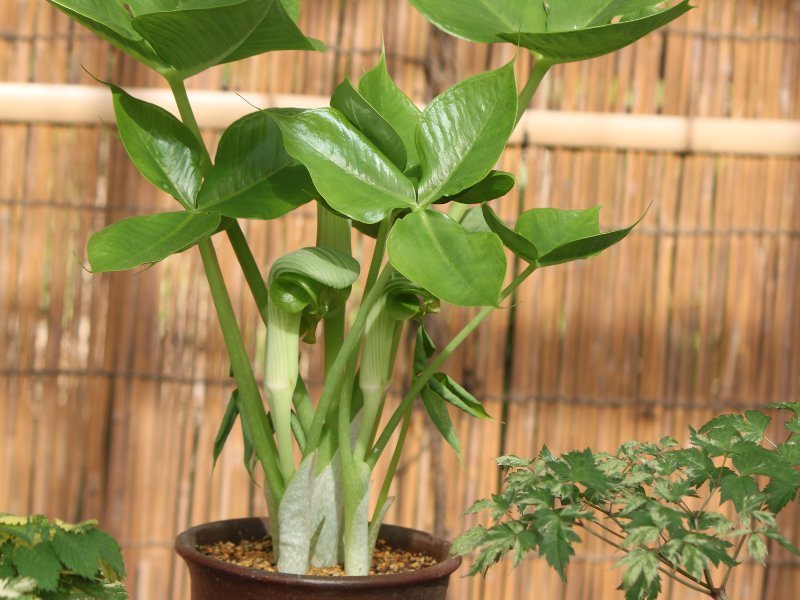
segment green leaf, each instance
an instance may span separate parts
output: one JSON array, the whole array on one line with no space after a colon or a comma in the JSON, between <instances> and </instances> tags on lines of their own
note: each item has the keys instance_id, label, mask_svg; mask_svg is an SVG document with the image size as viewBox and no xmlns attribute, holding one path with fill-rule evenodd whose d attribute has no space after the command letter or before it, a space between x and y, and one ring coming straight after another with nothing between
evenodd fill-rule
<instances>
[{"instance_id":1,"label":"green leaf","mask_svg":"<svg viewBox=\"0 0 800 600\"><path fill-rule=\"evenodd\" d=\"M425 210L411 213L397 222L392 229L387 242L388 254L392 265L404 276L422 286L444 301L461 306L496 306L505 276L506 268L506 259L502 244L496 235L489 233L471 233L447 216L432 210Z\"/></svg>"},{"instance_id":2,"label":"green leaf","mask_svg":"<svg viewBox=\"0 0 800 600\"><path fill-rule=\"evenodd\" d=\"M760 411L751 410L744 413L745 419L743 423L741 431L744 438L758 443L764 438L767 429L771 421L771 417Z\"/></svg>"},{"instance_id":3,"label":"green leaf","mask_svg":"<svg viewBox=\"0 0 800 600\"><path fill-rule=\"evenodd\" d=\"M238 401L238 390L234 390L232 393L224 414L217 434L213 446L213 451L212 470L213 470L228 438L239 416Z\"/></svg>"},{"instance_id":4,"label":"green leaf","mask_svg":"<svg viewBox=\"0 0 800 600\"><path fill-rule=\"evenodd\" d=\"M235 218L272 219L280 217L316 197L317 193L306 169L286 153L280 129L270 113L262 111L244 117L231 125L221 137L217 150L215 164L206 177L198 198L198 208Z\"/></svg>"},{"instance_id":5,"label":"green leaf","mask_svg":"<svg viewBox=\"0 0 800 600\"><path fill-rule=\"evenodd\" d=\"M268 11L256 29L232 52L223 58L221 62L231 62L272 51L289 50L324 51L326 46L320 41L305 36L295 23L299 14L299 2L295 0L274 0L269 5Z\"/></svg>"},{"instance_id":6,"label":"green leaf","mask_svg":"<svg viewBox=\"0 0 800 600\"><path fill-rule=\"evenodd\" d=\"M769 510L775 513L779 512L790 503L794 501L797 496L799 487L797 481L788 481L784 479L774 479L767 484L763 491L767 498L766 500Z\"/></svg>"},{"instance_id":7,"label":"green leaf","mask_svg":"<svg viewBox=\"0 0 800 600\"><path fill-rule=\"evenodd\" d=\"M85 534L77 534L58 531L53 540L54 547L59 558L67 568L87 579L94 579L99 571L99 550L92 542L92 538Z\"/></svg>"},{"instance_id":8,"label":"green leaf","mask_svg":"<svg viewBox=\"0 0 800 600\"><path fill-rule=\"evenodd\" d=\"M205 3L197 8L177 9L140 14L133 19L132 26L152 46L162 62L169 65L182 80L222 62L235 52L259 26L272 5L281 3L270 0L228 0L224 2Z\"/></svg>"},{"instance_id":9,"label":"green leaf","mask_svg":"<svg viewBox=\"0 0 800 600\"><path fill-rule=\"evenodd\" d=\"M388 72L384 52L382 52L381 59L375 67L361 75L358 86L358 92L389 124L400 137L404 145L407 157L406 164L407 171L419 165L419 157L417 152L415 136L422 112L400 89L391 78Z\"/></svg>"},{"instance_id":10,"label":"green leaf","mask_svg":"<svg viewBox=\"0 0 800 600\"><path fill-rule=\"evenodd\" d=\"M572 523L563 519L560 512L547 508L535 511L534 515L541 538L539 542L540 554L544 556L550 566L558 572L562 580L566 582L566 568L572 555L574 555L573 543L580 541L579 537L572 529Z\"/></svg>"},{"instance_id":11,"label":"green leaf","mask_svg":"<svg viewBox=\"0 0 800 600\"><path fill-rule=\"evenodd\" d=\"M464 204L478 204L505 196L515 186L516 180L512 174L502 171L492 170L483 180L472 186L453 196L445 197L436 201L437 203L456 202Z\"/></svg>"},{"instance_id":12,"label":"green leaf","mask_svg":"<svg viewBox=\"0 0 800 600\"><path fill-rule=\"evenodd\" d=\"M505 0L501 2L494 0L410 0L411 4L437 27L452 35L476 42L492 43L505 41L497 35L501 32L512 31L535 31L544 30L546 23L546 3L528 0Z\"/></svg>"},{"instance_id":13,"label":"green leaf","mask_svg":"<svg viewBox=\"0 0 800 600\"><path fill-rule=\"evenodd\" d=\"M48 541L44 541L31 548L23 546L16 549L14 559L19 575L23 577L28 577L36 581L39 588L46 591L53 591L57 589L62 567L52 543Z\"/></svg>"},{"instance_id":14,"label":"green leaf","mask_svg":"<svg viewBox=\"0 0 800 600\"><path fill-rule=\"evenodd\" d=\"M693 8L687 0L665 10L630 20L611 21L613 17L625 13L623 8L603 12L602 26L595 18L588 26L575 21L574 17L584 19L587 11L575 7L607 6L613 4L619 7L630 5L640 6L645 3L638 0L603 0L599 3L595 0L583 0L579 2L573 2L569 0L550 0L550 15L559 15L554 24L556 29L550 26L550 22L553 17L548 16L548 29L510 29L498 34L501 39L529 49L543 56L549 61L555 63L564 63L589 59L616 51L636 41L676 19ZM649 4L654 6L660 4L660 0L652 0Z\"/></svg>"},{"instance_id":15,"label":"green leaf","mask_svg":"<svg viewBox=\"0 0 800 600\"><path fill-rule=\"evenodd\" d=\"M304 112L292 117L273 113L283 133L285 146L288 153L308 168L316 188L335 210L356 220L366 223L375 223L383 219L395 209L416 207L416 199L413 184L365 135L353 127L341 113L334 109L318 109Z\"/></svg>"},{"instance_id":16,"label":"green leaf","mask_svg":"<svg viewBox=\"0 0 800 600\"><path fill-rule=\"evenodd\" d=\"M624 239L641 219L629 227L604 233L599 232L599 207L585 210L566 210L550 208L533 209L520 214L516 228L517 232L534 245L539 255L537 262L540 266L549 266L593 256Z\"/></svg>"},{"instance_id":17,"label":"green leaf","mask_svg":"<svg viewBox=\"0 0 800 600\"><path fill-rule=\"evenodd\" d=\"M549 467L565 481L576 482L586 487L586 495L590 498L600 494L609 488L609 481L605 474L596 467L594 455L589 448L582 451L572 451L562 456L560 462L552 462Z\"/></svg>"},{"instance_id":18,"label":"green leaf","mask_svg":"<svg viewBox=\"0 0 800 600\"><path fill-rule=\"evenodd\" d=\"M113 84L108 84L112 91L117 125L120 137L132 161L141 174L155 186L173 196L187 208L193 208L206 166L204 151L199 141L185 125L167 111L157 106L135 98Z\"/></svg>"},{"instance_id":19,"label":"green leaf","mask_svg":"<svg viewBox=\"0 0 800 600\"><path fill-rule=\"evenodd\" d=\"M734 474L730 474L723 477L720 481L721 501L725 502L729 500L733 503L737 511L742 512L749 508L756 508L760 499L760 493L758 485L752 477L748 476L739 476Z\"/></svg>"},{"instance_id":20,"label":"green leaf","mask_svg":"<svg viewBox=\"0 0 800 600\"><path fill-rule=\"evenodd\" d=\"M476 526L458 536L453 542L451 548L451 555L458 556L464 556L476 550L483 542L485 538L486 532L485 528L481 526Z\"/></svg>"},{"instance_id":21,"label":"green leaf","mask_svg":"<svg viewBox=\"0 0 800 600\"><path fill-rule=\"evenodd\" d=\"M622 587L626 592L626 600L655 600L661 590L661 583L658 571L659 563L656 552L645 549L634 549L620 560L617 565L624 568Z\"/></svg>"},{"instance_id":22,"label":"green leaf","mask_svg":"<svg viewBox=\"0 0 800 600\"><path fill-rule=\"evenodd\" d=\"M427 205L444 196L452 196L481 181L490 171L501 155L516 123L517 95L512 62L497 70L474 76L457 84L431 101L423 112L417 134L417 145L422 167L422 175L419 187L419 197L421 205Z\"/></svg>"},{"instance_id":23,"label":"green leaf","mask_svg":"<svg viewBox=\"0 0 800 600\"><path fill-rule=\"evenodd\" d=\"M131 23L132 18L121 2L105 0L47 0L54 6L72 18L121 50L154 69L161 70L168 67L156 55L152 48L133 27Z\"/></svg>"},{"instance_id":24,"label":"green leaf","mask_svg":"<svg viewBox=\"0 0 800 600\"><path fill-rule=\"evenodd\" d=\"M490 230L499 236L505 246L516 255L530 263L535 263L538 258L538 251L535 245L523 236L506 226L504 222L498 217L491 207L484 203L481 208L484 219Z\"/></svg>"},{"instance_id":25,"label":"green leaf","mask_svg":"<svg viewBox=\"0 0 800 600\"><path fill-rule=\"evenodd\" d=\"M464 388L451 378L443 373L438 373L428 382L431 389L444 400L453 406L475 418L484 419L490 419L492 418L486 411L482 404L471 394Z\"/></svg>"},{"instance_id":26,"label":"green leaf","mask_svg":"<svg viewBox=\"0 0 800 600\"><path fill-rule=\"evenodd\" d=\"M88 245L88 254L91 267L94 272L105 272L127 270L141 265L156 263L176 253L184 251L201 240L210 236L218 229L221 219L219 215L184 212L174 212L145 216L133 217L119 221L92 235Z\"/></svg>"},{"instance_id":27,"label":"green leaf","mask_svg":"<svg viewBox=\"0 0 800 600\"><path fill-rule=\"evenodd\" d=\"M762 537L756 534L754 534L749 537L747 545L748 547L748 554L755 560L759 562L763 565L767 554L767 546Z\"/></svg>"},{"instance_id":28,"label":"green leaf","mask_svg":"<svg viewBox=\"0 0 800 600\"><path fill-rule=\"evenodd\" d=\"M349 79L345 79L335 90L331 98L330 105L341 112L351 124L364 134L381 152L401 170L406 169L407 159L406 149L402 139L387 120L374 108L370 104L352 85Z\"/></svg>"},{"instance_id":29,"label":"green leaf","mask_svg":"<svg viewBox=\"0 0 800 600\"><path fill-rule=\"evenodd\" d=\"M125 567L119 546L115 539L103 531L98 530L94 530L85 534L91 541L91 542L98 550L101 563L101 570L105 578L111 582L119 581L125 579Z\"/></svg>"},{"instance_id":30,"label":"green leaf","mask_svg":"<svg viewBox=\"0 0 800 600\"><path fill-rule=\"evenodd\" d=\"M429 387L425 387L421 393L423 405L432 422L445 440L452 447L460 461L462 461L461 448L460 443L458 439L444 399L437 394Z\"/></svg>"}]
</instances>

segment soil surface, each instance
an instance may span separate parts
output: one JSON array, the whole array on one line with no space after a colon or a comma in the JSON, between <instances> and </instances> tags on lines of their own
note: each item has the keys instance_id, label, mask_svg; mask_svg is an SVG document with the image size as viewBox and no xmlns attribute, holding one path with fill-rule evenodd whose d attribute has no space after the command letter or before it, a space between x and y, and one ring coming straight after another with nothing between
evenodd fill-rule
<instances>
[{"instance_id":1,"label":"soil surface","mask_svg":"<svg viewBox=\"0 0 800 600\"><path fill-rule=\"evenodd\" d=\"M201 546L197 549L204 554L222 561L245 567L259 569L270 572L277 572L270 538L264 538L259 540L244 540L238 543L228 542L219 542L215 544ZM437 564L437 560L425 555L392 548L382 540L378 540L370 571L370 575L394 574L412 572ZM309 571L307 575L320 576L346 576L342 566L313 568Z\"/></svg>"}]
</instances>

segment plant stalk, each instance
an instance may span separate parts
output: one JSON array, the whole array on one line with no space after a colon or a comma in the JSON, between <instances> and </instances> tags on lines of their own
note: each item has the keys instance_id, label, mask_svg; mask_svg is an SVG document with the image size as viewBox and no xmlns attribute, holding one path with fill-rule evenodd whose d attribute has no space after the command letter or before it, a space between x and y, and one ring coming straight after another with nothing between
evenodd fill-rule
<instances>
[{"instance_id":1,"label":"plant stalk","mask_svg":"<svg viewBox=\"0 0 800 600\"><path fill-rule=\"evenodd\" d=\"M440 367L475 329L494 311L495 307L490 306L482 308L478 314L457 334L437 356L433 358L424 371L414 381L398 407L393 414L366 460L370 469L374 467L404 415L423 388ZM536 265L529 265L501 292L500 301L504 300L516 290L536 269Z\"/></svg>"},{"instance_id":2,"label":"plant stalk","mask_svg":"<svg viewBox=\"0 0 800 600\"><path fill-rule=\"evenodd\" d=\"M532 98L544 77L547 73L553 64L545 59L537 53L533 53L535 58L535 63L528 80L519 95L516 123L519 123Z\"/></svg>"},{"instance_id":3,"label":"plant stalk","mask_svg":"<svg viewBox=\"0 0 800 600\"><path fill-rule=\"evenodd\" d=\"M268 318L268 305L269 299L268 290L252 252L241 228L237 220L232 219L232 224L225 230L240 265L262 320L266 326Z\"/></svg>"}]
</instances>

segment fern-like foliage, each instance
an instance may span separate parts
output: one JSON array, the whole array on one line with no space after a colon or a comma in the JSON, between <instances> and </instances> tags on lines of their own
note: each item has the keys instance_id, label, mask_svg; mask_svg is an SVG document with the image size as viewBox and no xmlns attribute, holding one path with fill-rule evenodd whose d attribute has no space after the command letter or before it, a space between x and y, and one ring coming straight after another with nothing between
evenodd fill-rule
<instances>
[{"instance_id":1,"label":"fern-like foliage","mask_svg":"<svg viewBox=\"0 0 800 600\"><path fill-rule=\"evenodd\" d=\"M697 430L689 428L689 447L681 447L675 439L666 437L656 443L632 441L623 444L615 454L574 451L556 457L545 446L537 458L529 460L507 455L497 460L506 473L502 493L476 503L469 512L490 512L494 525L471 529L454 541L454 554L478 553L469 573L483 572L510 553L515 567L529 551L541 554L566 582L566 568L582 535L594 536L609 544L623 555L619 563L626 600L654 600L660 593L664 575L713 598L726 599L725 588L732 569L741 562L745 552L763 564L771 541L800 556L800 550L777 529L776 514L797 499L800 483L800 403L769 405L789 415L781 428L772 425L772 416L759 410L716 417Z\"/></svg>"}]
</instances>

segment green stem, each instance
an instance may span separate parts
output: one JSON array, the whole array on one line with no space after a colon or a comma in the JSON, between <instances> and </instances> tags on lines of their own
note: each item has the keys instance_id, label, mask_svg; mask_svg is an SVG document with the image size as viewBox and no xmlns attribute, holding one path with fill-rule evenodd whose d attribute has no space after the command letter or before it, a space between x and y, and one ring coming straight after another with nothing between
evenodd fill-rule
<instances>
[{"instance_id":1,"label":"green stem","mask_svg":"<svg viewBox=\"0 0 800 600\"><path fill-rule=\"evenodd\" d=\"M373 515L373 520L375 520L382 510L384 505L388 498L389 490L397 469L402 452L409 427L412 413L410 404L404 415L398 439L385 476L375 507L375 511Z\"/></svg>"},{"instance_id":2,"label":"green stem","mask_svg":"<svg viewBox=\"0 0 800 600\"><path fill-rule=\"evenodd\" d=\"M377 279L379 273L382 265L388 234L391 228L392 217L390 216L381 222L378 235L372 257L367 279L365 285L364 295L368 294Z\"/></svg>"},{"instance_id":3,"label":"green stem","mask_svg":"<svg viewBox=\"0 0 800 600\"><path fill-rule=\"evenodd\" d=\"M285 483L278 465L277 448L271 434L272 430L242 337L232 304L212 241L208 239L201 240L198 244L207 278L240 396L240 409L249 429L255 452L264 471L267 485L273 498L279 503L285 489ZM191 130L200 143L207 164L211 164L211 159L204 141L187 95L183 79L167 77L168 81L184 124Z\"/></svg>"},{"instance_id":4,"label":"green stem","mask_svg":"<svg viewBox=\"0 0 800 600\"><path fill-rule=\"evenodd\" d=\"M530 76L525 86L521 92L518 100L517 123L519 122L541 82L553 64L534 52L535 63Z\"/></svg>"},{"instance_id":5,"label":"green stem","mask_svg":"<svg viewBox=\"0 0 800 600\"><path fill-rule=\"evenodd\" d=\"M317 246L328 248L351 255L351 226L349 220L333 214L320 201L317 205ZM330 312L323 320L324 342L324 361L326 378L342 345L345 331L346 310L343 306Z\"/></svg>"},{"instance_id":6,"label":"green stem","mask_svg":"<svg viewBox=\"0 0 800 600\"><path fill-rule=\"evenodd\" d=\"M426 368L413 383L398 407L393 414L366 460L370 468L374 467L404 415L420 392L441 366L463 342L496 308L491 306L482 308L478 314L457 334L437 356L433 358ZM529 265L501 293L500 301L504 300L516 290L536 269L536 265Z\"/></svg>"},{"instance_id":7,"label":"green stem","mask_svg":"<svg viewBox=\"0 0 800 600\"><path fill-rule=\"evenodd\" d=\"M232 225L225 230L229 239L242 270L263 322L267 323L269 296L266 284L242 230L237 220L232 220Z\"/></svg>"},{"instance_id":8,"label":"green stem","mask_svg":"<svg viewBox=\"0 0 800 600\"><path fill-rule=\"evenodd\" d=\"M741 537L738 544L732 557L734 561L736 561L746 541L750 534L746 534ZM724 593L727 583L732 573L733 566L728 566L727 571L724 576L721 582L719 589Z\"/></svg>"},{"instance_id":9,"label":"green stem","mask_svg":"<svg viewBox=\"0 0 800 600\"><path fill-rule=\"evenodd\" d=\"M372 307L379 298L386 284L392 276L392 268L385 268L368 294L364 297L352 327L342 344L340 350L334 360L324 386L323 392L320 398L312 425L307 438L305 458L318 447L328 411L334 399L338 396L347 373L351 358L353 358L358 350L365 327L368 315Z\"/></svg>"},{"instance_id":10,"label":"green stem","mask_svg":"<svg viewBox=\"0 0 800 600\"><path fill-rule=\"evenodd\" d=\"M285 483L276 459L277 451L274 441L268 433L271 429L261 396L241 334L212 241L207 238L198 243L206 274L239 392L240 402L240 409L248 425L256 454L265 472L266 482L277 501L281 500L285 487Z\"/></svg>"}]
</instances>

